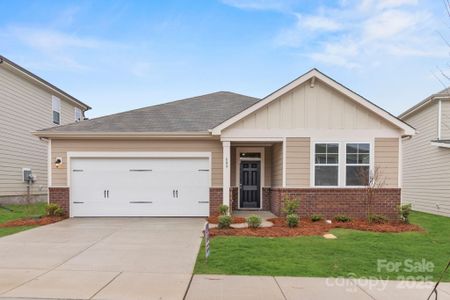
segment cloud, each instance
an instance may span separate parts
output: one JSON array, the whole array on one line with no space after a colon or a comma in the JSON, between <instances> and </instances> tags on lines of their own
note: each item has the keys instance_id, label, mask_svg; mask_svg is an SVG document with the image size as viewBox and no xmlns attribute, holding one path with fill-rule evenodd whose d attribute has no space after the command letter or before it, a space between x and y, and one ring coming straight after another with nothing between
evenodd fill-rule
<instances>
[{"instance_id":1,"label":"cloud","mask_svg":"<svg viewBox=\"0 0 450 300\"><path fill-rule=\"evenodd\" d=\"M343 25L339 22L330 18L321 16L304 16L298 15L299 21L298 21L300 26L309 30L318 31L337 31L342 29Z\"/></svg>"},{"instance_id":2,"label":"cloud","mask_svg":"<svg viewBox=\"0 0 450 300\"><path fill-rule=\"evenodd\" d=\"M236 8L248 10L259 10L282 11L286 11L290 6L290 1L284 0L286 1L280 0L222 0L222 3Z\"/></svg>"},{"instance_id":3,"label":"cloud","mask_svg":"<svg viewBox=\"0 0 450 300\"><path fill-rule=\"evenodd\" d=\"M438 24L435 16L425 7L420 6L417 0L365 0L361 1L349 0L342 0L335 6L320 6L316 10L305 13L290 11L286 14L296 15L296 22L289 27L282 28L274 38L274 44L278 47L288 47L297 49L312 60L328 65L334 65L352 69L367 65L376 66L389 57L437 57L448 58L448 50L437 33Z\"/></svg>"}]
</instances>

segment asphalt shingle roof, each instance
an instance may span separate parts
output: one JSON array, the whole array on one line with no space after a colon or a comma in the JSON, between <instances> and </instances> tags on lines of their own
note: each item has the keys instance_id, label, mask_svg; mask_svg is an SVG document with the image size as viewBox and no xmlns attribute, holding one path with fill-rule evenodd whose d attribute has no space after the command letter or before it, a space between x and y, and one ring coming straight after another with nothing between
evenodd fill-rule
<instances>
[{"instance_id":1,"label":"asphalt shingle roof","mask_svg":"<svg viewBox=\"0 0 450 300\"><path fill-rule=\"evenodd\" d=\"M224 92L222 91L209 94L142 108L70 124L41 130L41 132L138 132L203 132L213 128L259 101L260 99L230 92Z\"/></svg>"}]
</instances>

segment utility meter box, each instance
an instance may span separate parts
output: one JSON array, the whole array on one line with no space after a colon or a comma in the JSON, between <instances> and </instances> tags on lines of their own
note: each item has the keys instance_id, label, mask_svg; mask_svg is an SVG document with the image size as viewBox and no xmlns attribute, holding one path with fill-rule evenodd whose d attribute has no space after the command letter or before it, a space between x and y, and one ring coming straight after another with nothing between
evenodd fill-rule
<instances>
[{"instance_id":1,"label":"utility meter box","mask_svg":"<svg viewBox=\"0 0 450 300\"><path fill-rule=\"evenodd\" d=\"M23 178L23 182L28 182L33 180L33 177L32 172L30 168L23 168L22 171Z\"/></svg>"}]
</instances>

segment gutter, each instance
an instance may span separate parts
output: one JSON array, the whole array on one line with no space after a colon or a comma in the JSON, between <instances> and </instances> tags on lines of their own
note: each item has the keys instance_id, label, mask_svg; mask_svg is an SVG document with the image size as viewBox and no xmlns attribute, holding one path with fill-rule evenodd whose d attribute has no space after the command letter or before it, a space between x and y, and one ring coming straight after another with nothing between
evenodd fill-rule
<instances>
[{"instance_id":1,"label":"gutter","mask_svg":"<svg viewBox=\"0 0 450 300\"><path fill-rule=\"evenodd\" d=\"M107 132L109 133L101 132L96 133L94 132L62 132L40 131L33 131L32 134L41 138L57 138L61 139L70 138L79 138L88 139L92 138L99 139L105 138L104 139L118 138L120 139L139 138L204 138L212 138L213 136L208 132Z\"/></svg>"}]
</instances>

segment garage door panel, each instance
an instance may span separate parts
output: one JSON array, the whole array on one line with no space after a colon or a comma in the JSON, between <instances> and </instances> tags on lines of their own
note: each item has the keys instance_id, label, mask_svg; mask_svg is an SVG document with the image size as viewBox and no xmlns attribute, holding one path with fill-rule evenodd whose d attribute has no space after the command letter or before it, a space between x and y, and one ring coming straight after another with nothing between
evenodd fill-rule
<instances>
[{"instance_id":1,"label":"garage door panel","mask_svg":"<svg viewBox=\"0 0 450 300\"><path fill-rule=\"evenodd\" d=\"M72 212L73 216L196 216L209 215L209 185L210 179L209 160L205 158L115 158L74 158L71 162L72 167L71 178L71 190Z\"/></svg>"}]
</instances>

